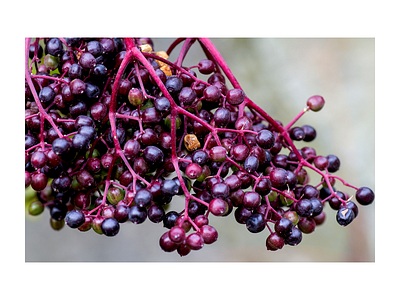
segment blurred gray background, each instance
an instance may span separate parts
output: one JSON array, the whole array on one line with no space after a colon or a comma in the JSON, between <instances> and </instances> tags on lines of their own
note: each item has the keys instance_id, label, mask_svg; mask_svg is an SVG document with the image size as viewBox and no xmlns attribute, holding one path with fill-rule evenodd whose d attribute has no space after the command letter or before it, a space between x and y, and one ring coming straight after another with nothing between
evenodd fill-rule
<instances>
[{"instance_id":1,"label":"blurred gray background","mask_svg":"<svg viewBox=\"0 0 400 300\"><path fill-rule=\"evenodd\" d=\"M309 112L298 121L298 125L308 124L317 129L317 139L311 144L320 155L336 154L341 160L341 168L336 174L355 186L368 186L375 191L375 40L370 38L216 38L212 39L241 85L247 96L257 103L274 118L286 124L304 108L308 97L318 94L326 99L325 107L319 113ZM207 245L199 251L193 251L187 256L182 258L176 253L164 253L158 245L159 237L167 230L161 225L147 221L139 225L128 223L122 224L119 234L112 238L98 235L92 231L82 232L65 227L60 231L53 231L49 225L48 211L37 217L25 216L25 258L27 262L214 262L339 262L356 261L375 262L375 204L365 207L359 206L359 216L345 229L335 222L335 212L326 206L327 217L325 223L309 235L304 234L302 243L295 247L285 246L282 250L271 252L266 250L265 241L268 234L267 229L257 234L250 234L245 227L235 222L233 214L225 218L210 217L210 222L219 232L218 241L212 245ZM195 44L184 62L184 66L196 65L203 56L199 45ZM166 50L173 39L154 38L155 51ZM171 208L183 209L184 199L175 199ZM338 181L337 189L352 193L351 189L344 188ZM174 50L170 58L171 62L176 59L178 51ZM312 178L313 182L319 182L318 176ZM297 142L299 148L307 143Z\"/></svg>"}]
</instances>

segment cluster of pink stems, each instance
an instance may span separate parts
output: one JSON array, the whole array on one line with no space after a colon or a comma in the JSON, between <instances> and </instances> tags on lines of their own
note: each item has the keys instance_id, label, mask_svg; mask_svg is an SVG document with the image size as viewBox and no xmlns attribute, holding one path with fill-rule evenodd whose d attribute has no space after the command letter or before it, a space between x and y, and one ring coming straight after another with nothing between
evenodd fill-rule
<instances>
[{"instance_id":1,"label":"cluster of pink stems","mask_svg":"<svg viewBox=\"0 0 400 300\"><path fill-rule=\"evenodd\" d=\"M111 179L113 166L119 157L127 167L133 178L133 193L135 193L135 184L138 179L148 187L152 184L134 172L117 138L117 118L128 118L138 121L140 130L143 131L143 125L140 117L127 116L117 112L117 95L119 84L128 65L133 63L137 70L139 62L146 69L163 94L171 103L171 122L172 154L171 161L177 175L185 196L185 207L181 221L181 226L184 221L189 221L198 232L199 229L189 216L188 207L191 200L197 201L208 207L208 203L203 201L190 193L185 184L179 166L179 161L186 161L176 155L183 141L181 140L177 149L176 120L182 114L184 119L189 118L200 123L208 129L210 133L203 146L204 150L212 136L220 147L221 143L218 132L234 132L248 145L245 134L250 133L257 135L256 131L219 128L214 127L196 115L190 112L185 108L177 105L147 58L156 59L166 64L172 69L190 76L194 80L207 86L211 84L198 79L182 67L183 60L195 40L199 42L208 59L212 60L215 64L218 72L222 71L235 89L242 89L239 83L214 45L208 38L182 38L175 41L167 51L168 55L179 44L183 42L177 61L173 63L154 54L142 52L135 39L131 38L125 38L126 52L114 79L108 116L115 147L114 157L104 184L103 199L101 204L86 214L98 218L102 208L106 206L106 196L110 185L120 186L127 192L127 188ZM285 127L276 121L255 103L246 96L244 101L238 106L238 118L244 116L246 107L253 113L270 124L279 132L276 139L282 138L285 142L285 146L295 153L297 160L298 168L293 172L297 174L302 167L307 167L321 175L323 179L317 186L325 182L331 193L323 202L332 197L338 197L342 202L346 202L335 194L331 181L338 179L346 186L357 189L339 177L331 174L326 170L320 170L304 159L289 136L289 130L302 115L309 110L309 106L303 110ZM25 77L39 110L38 114L32 115L27 118L39 115L41 123L41 138L40 143L25 151L28 153L35 148L40 147L44 150L51 145L45 143L43 137L44 121L47 120L61 138L73 136L75 132L64 136L58 129L48 111L52 105L44 109L41 104L34 86L32 79L40 77L56 81L60 83L66 83L62 78L64 74L58 78L49 76L32 74L32 67L38 60L36 54L29 64L29 47L32 39L26 37L26 60ZM248 173L228 155L224 163L232 164L242 171ZM270 178L268 176L249 174L254 180L254 190L261 178ZM284 197L289 198L295 202L299 200L277 189L271 189L279 194L284 193ZM59 119L58 122L74 122L74 120L64 119ZM94 143L101 141L107 145L101 135ZM270 205L267 200L268 209L279 215ZM140 76L138 76L140 87L145 91ZM59 38L68 49L69 47L63 38ZM223 166L222 164L216 176L219 177ZM35 39L34 44L38 43L40 39ZM106 90L109 80L103 90ZM144 94L146 98L151 96ZM93 144L90 156L94 148ZM72 170L72 174L78 171Z\"/></svg>"}]
</instances>

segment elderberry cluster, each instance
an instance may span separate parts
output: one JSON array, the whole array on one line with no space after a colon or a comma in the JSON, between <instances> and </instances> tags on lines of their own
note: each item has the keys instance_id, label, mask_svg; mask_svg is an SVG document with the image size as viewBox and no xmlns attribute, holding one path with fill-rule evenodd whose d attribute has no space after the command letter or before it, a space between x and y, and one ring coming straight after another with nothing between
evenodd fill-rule
<instances>
[{"instance_id":1,"label":"elderberry cluster","mask_svg":"<svg viewBox=\"0 0 400 300\"><path fill-rule=\"evenodd\" d=\"M248 98L209 39L177 39L167 51L156 51L150 38L37 38L26 40L25 103L25 188L31 187L37 194L37 199L30 203L28 210L31 215L39 215L48 207L51 227L58 231L65 225L83 231L92 231L107 236L115 236L124 222L139 224L147 220L165 226L166 232L160 237L159 245L166 252L176 251L181 257L217 241L219 232L209 224L210 216L223 217L231 215L251 233L258 233L267 228L266 243L267 250L279 250L286 244L293 246L301 242L303 233L308 234L325 221L326 203L337 212L336 217L338 224L348 226L358 216L358 208L351 196L336 189L336 181L355 190L355 198L360 205L368 205L374 201L374 192L367 187L355 188L334 174L340 167L340 159L334 155L318 155L315 149L306 145L317 137L316 131L311 125L295 126L296 120L309 110L316 112L323 108L325 101L321 96L312 96L307 100L306 109L287 126L271 117ZM194 42L199 42L206 55L197 65L183 67L183 59ZM169 209L169 204L180 196L186 198L180 212ZM179 43L183 43L177 62L168 61L169 54ZM317 172L322 180L314 184L309 183L309 172ZM207 80L200 80L195 72L206 76ZM227 78L234 87L229 90Z\"/></svg>"}]
</instances>

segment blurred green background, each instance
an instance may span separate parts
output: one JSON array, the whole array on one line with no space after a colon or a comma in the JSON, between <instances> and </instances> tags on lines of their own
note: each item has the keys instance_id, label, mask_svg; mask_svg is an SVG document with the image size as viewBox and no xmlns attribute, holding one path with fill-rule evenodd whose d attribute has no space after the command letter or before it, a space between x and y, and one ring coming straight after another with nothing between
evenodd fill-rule
<instances>
[{"instance_id":1,"label":"blurred green background","mask_svg":"<svg viewBox=\"0 0 400 300\"><path fill-rule=\"evenodd\" d=\"M307 99L317 93L326 99L325 107L319 113L309 112L298 121L298 125L308 124L317 129L317 138L311 144L320 155L335 154L341 159L341 168L336 174L355 186L368 186L375 191L375 40L371 38L216 38L212 40L223 56L247 95L273 117L286 124L304 108ZM359 206L359 216L345 229L335 222L335 213L328 205L324 211L328 214L325 223L309 235L303 234L303 241L297 247L285 246L281 251L271 252L266 250L265 241L268 234L267 229L257 234L250 233L244 226L235 222L233 214L225 218L210 216L210 222L219 232L218 241L212 245L207 245L199 251L193 251L187 256L182 258L176 253L164 253L158 245L159 237L167 230L161 225L147 221L139 225L124 222L118 235L112 238L98 235L92 231L82 232L65 227L60 232L50 229L48 210L36 218L26 214L25 225L25 258L27 262L62 262L66 261L87 262L266 262L340 262L356 261L375 262L375 203L366 207ZM204 56L197 42L192 48L184 62L184 66L196 65ZM153 38L155 51L166 50L174 39ZM183 209L184 200L176 198L170 208ZM174 62L178 53L177 48L169 59ZM351 193L351 189L342 188L339 181L336 188ZM300 148L307 143L296 142ZM313 182L319 182L318 176L312 178Z\"/></svg>"}]
</instances>

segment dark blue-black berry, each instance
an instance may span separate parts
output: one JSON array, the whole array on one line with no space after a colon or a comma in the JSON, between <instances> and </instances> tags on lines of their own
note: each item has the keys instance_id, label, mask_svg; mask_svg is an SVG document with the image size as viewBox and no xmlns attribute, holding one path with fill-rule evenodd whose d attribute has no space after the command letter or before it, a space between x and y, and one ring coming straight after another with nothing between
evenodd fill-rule
<instances>
[{"instance_id":1,"label":"dark blue-black berry","mask_svg":"<svg viewBox=\"0 0 400 300\"><path fill-rule=\"evenodd\" d=\"M347 226L348 225L354 220L355 216L354 212L352 209L345 207L343 207L338 210L336 215L336 219L339 225L343 226Z\"/></svg>"},{"instance_id":2,"label":"dark blue-black berry","mask_svg":"<svg viewBox=\"0 0 400 300\"><path fill-rule=\"evenodd\" d=\"M61 175L53 180L51 186L54 191L60 193L65 193L69 191L72 183L72 178L67 175Z\"/></svg>"},{"instance_id":3,"label":"dark blue-black berry","mask_svg":"<svg viewBox=\"0 0 400 300\"><path fill-rule=\"evenodd\" d=\"M170 94L175 95L180 92L183 87L183 82L181 78L174 76L172 76L168 78L165 83L165 86Z\"/></svg>"},{"instance_id":4,"label":"dark blue-black berry","mask_svg":"<svg viewBox=\"0 0 400 300\"><path fill-rule=\"evenodd\" d=\"M258 213L254 213L247 219L246 223L246 227L249 231L253 233L257 233L263 231L266 225L266 223L263 215Z\"/></svg>"},{"instance_id":5,"label":"dark blue-black berry","mask_svg":"<svg viewBox=\"0 0 400 300\"><path fill-rule=\"evenodd\" d=\"M67 138L58 138L54 140L52 144L52 149L55 154L59 156L66 153L70 150L72 146L72 142L71 141L66 139Z\"/></svg>"},{"instance_id":6,"label":"dark blue-black berry","mask_svg":"<svg viewBox=\"0 0 400 300\"><path fill-rule=\"evenodd\" d=\"M300 199L296 204L296 211L300 217L307 217L311 216L313 212L313 208L312 203L309 199Z\"/></svg>"},{"instance_id":7,"label":"dark blue-black berry","mask_svg":"<svg viewBox=\"0 0 400 300\"><path fill-rule=\"evenodd\" d=\"M99 87L98 86L91 83L85 83L86 87L85 91L86 97L90 99L91 100L95 100L99 98L101 93L101 91Z\"/></svg>"},{"instance_id":8,"label":"dark blue-black berry","mask_svg":"<svg viewBox=\"0 0 400 300\"><path fill-rule=\"evenodd\" d=\"M282 237L286 237L289 236L294 228L292 221L286 218L282 218L277 221L276 222L274 227L275 231L278 235Z\"/></svg>"},{"instance_id":9,"label":"dark blue-black berry","mask_svg":"<svg viewBox=\"0 0 400 300\"><path fill-rule=\"evenodd\" d=\"M60 221L64 219L67 213L68 209L66 205L61 203L56 203L55 205L51 207L50 212L51 218L57 221Z\"/></svg>"},{"instance_id":10,"label":"dark blue-black berry","mask_svg":"<svg viewBox=\"0 0 400 300\"><path fill-rule=\"evenodd\" d=\"M313 196L310 200L313 208L312 209L312 217L319 215L323 210L323 206L322 202L318 199L314 197Z\"/></svg>"},{"instance_id":11,"label":"dark blue-black berry","mask_svg":"<svg viewBox=\"0 0 400 300\"><path fill-rule=\"evenodd\" d=\"M292 231L291 232L288 236L285 237L285 243L289 245L294 246L298 245L302 240L302 233L297 227L293 227Z\"/></svg>"},{"instance_id":12,"label":"dark blue-black berry","mask_svg":"<svg viewBox=\"0 0 400 300\"><path fill-rule=\"evenodd\" d=\"M177 195L179 191L179 187L174 180L166 179L161 184L161 188L162 192L166 194L171 196L176 195Z\"/></svg>"},{"instance_id":13,"label":"dark blue-black berry","mask_svg":"<svg viewBox=\"0 0 400 300\"><path fill-rule=\"evenodd\" d=\"M105 236L114 236L117 234L118 234L120 227L119 222L114 218L108 218L104 220L101 225L101 229Z\"/></svg>"},{"instance_id":14,"label":"dark blue-black berry","mask_svg":"<svg viewBox=\"0 0 400 300\"><path fill-rule=\"evenodd\" d=\"M132 223L136 224L140 224L144 222L146 220L147 216L147 211L145 207L142 208L136 205L135 205L131 207L129 213L129 219Z\"/></svg>"},{"instance_id":15,"label":"dark blue-black berry","mask_svg":"<svg viewBox=\"0 0 400 300\"><path fill-rule=\"evenodd\" d=\"M66 224L71 228L77 228L84 224L85 222L85 216L82 211L74 209L67 213L65 220Z\"/></svg>"},{"instance_id":16,"label":"dark blue-black berry","mask_svg":"<svg viewBox=\"0 0 400 300\"><path fill-rule=\"evenodd\" d=\"M148 146L144 149L143 154L143 156L146 162L153 165L160 164L162 163L164 159L164 155L163 151L159 148L155 146Z\"/></svg>"},{"instance_id":17,"label":"dark blue-black berry","mask_svg":"<svg viewBox=\"0 0 400 300\"><path fill-rule=\"evenodd\" d=\"M160 98L156 98L153 103L156 110L160 112L166 112L170 110L170 104L169 100L165 97L158 97Z\"/></svg>"},{"instance_id":18,"label":"dark blue-black berry","mask_svg":"<svg viewBox=\"0 0 400 300\"><path fill-rule=\"evenodd\" d=\"M97 136L97 132L96 129L91 126L84 125L78 129L78 134L80 134L85 136L90 140L88 141L93 142Z\"/></svg>"},{"instance_id":19,"label":"dark blue-black berry","mask_svg":"<svg viewBox=\"0 0 400 300\"><path fill-rule=\"evenodd\" d=\"M366 187L362 187L358 189L356 193L356 200L362 205L367 205L371 204L374 200L374 193L370 188Z\"/></svg>"},{"instance_id":20,"label":"dark blue-black berry","mask_svg":"<svg viewBox=\"0 0 400 300\"><path fill-rule=\"evenodd\" d=\"M48 40L45 46L45 53L54 56L58 56L62 54L63 52L63 46L61 40L57 38L52 38Z\"/></svg>"},{"instance_id":21,"label":"dark blue-black berry","mask_svg":"<svg viewBox=\"0 0 400 300\"><path fill-rule=\"evenodd\" d=\"M134 200L136 205L141 208L149 206L152 200L153 200L153 196L151 192L149 190L145 189L141 189L137 191Z\"/></svg>"},{"instance_id":22,"label":"dark blue-black berry","mask_svg":"<svg viewBox=\"0 0 400 300\"><path fill-rule=\"evenodd\" d=\"M51 87L47 86L41 89L39 93L39 98L41 102L45 104L49 103L53 101L55 97L55 93L53 89Z\"/></svg>"},{"instance_id":23,"label":"dark blue-black berry","mask_svg":"<svg viewBox=\"0 0 400 300\"><path fill-rule=\"evenodd\" d=\"M250 155L245 159L244 166L243 166L246 171L250 173L251 173L257 170L259 166L259 161L256 156Z\"/></svg>"},{"instance_id":24,"label":"dark blue-black berry","mask_svg":"<svg viewBox=\"0 0 400 300\"><path fill-rule=\"evenodd\" d=\"M329 164L327 170L332 173L338 171L340 167L340 161L338 157L334 155L329 155L325 157L328 159Z\"/></svg>"},{"instance_id":25,"label":"dark blue-black berry","mask_svg":"<svg viewBox=\"0 0 400 300\"><path fill-rule=\"evenodd\" d=\"M90 142L89 138L85 135L77 133L72 139L72 144L74 148L78 151L85 151L89 148Z\"/></svg>"},{"instance_id":26,"label":"dark blue-black berry","mask_svg":"<svg viewBox=\"0 0 400 300\"><path fill-rule=\"evenodd\" d=\"M179 218L179 214L175 211L171 211L167 213L166 213L163 218L163 226L169 229L170 229L175 226L175 223L178 218Z\"/></svg>"}]
</instances>

